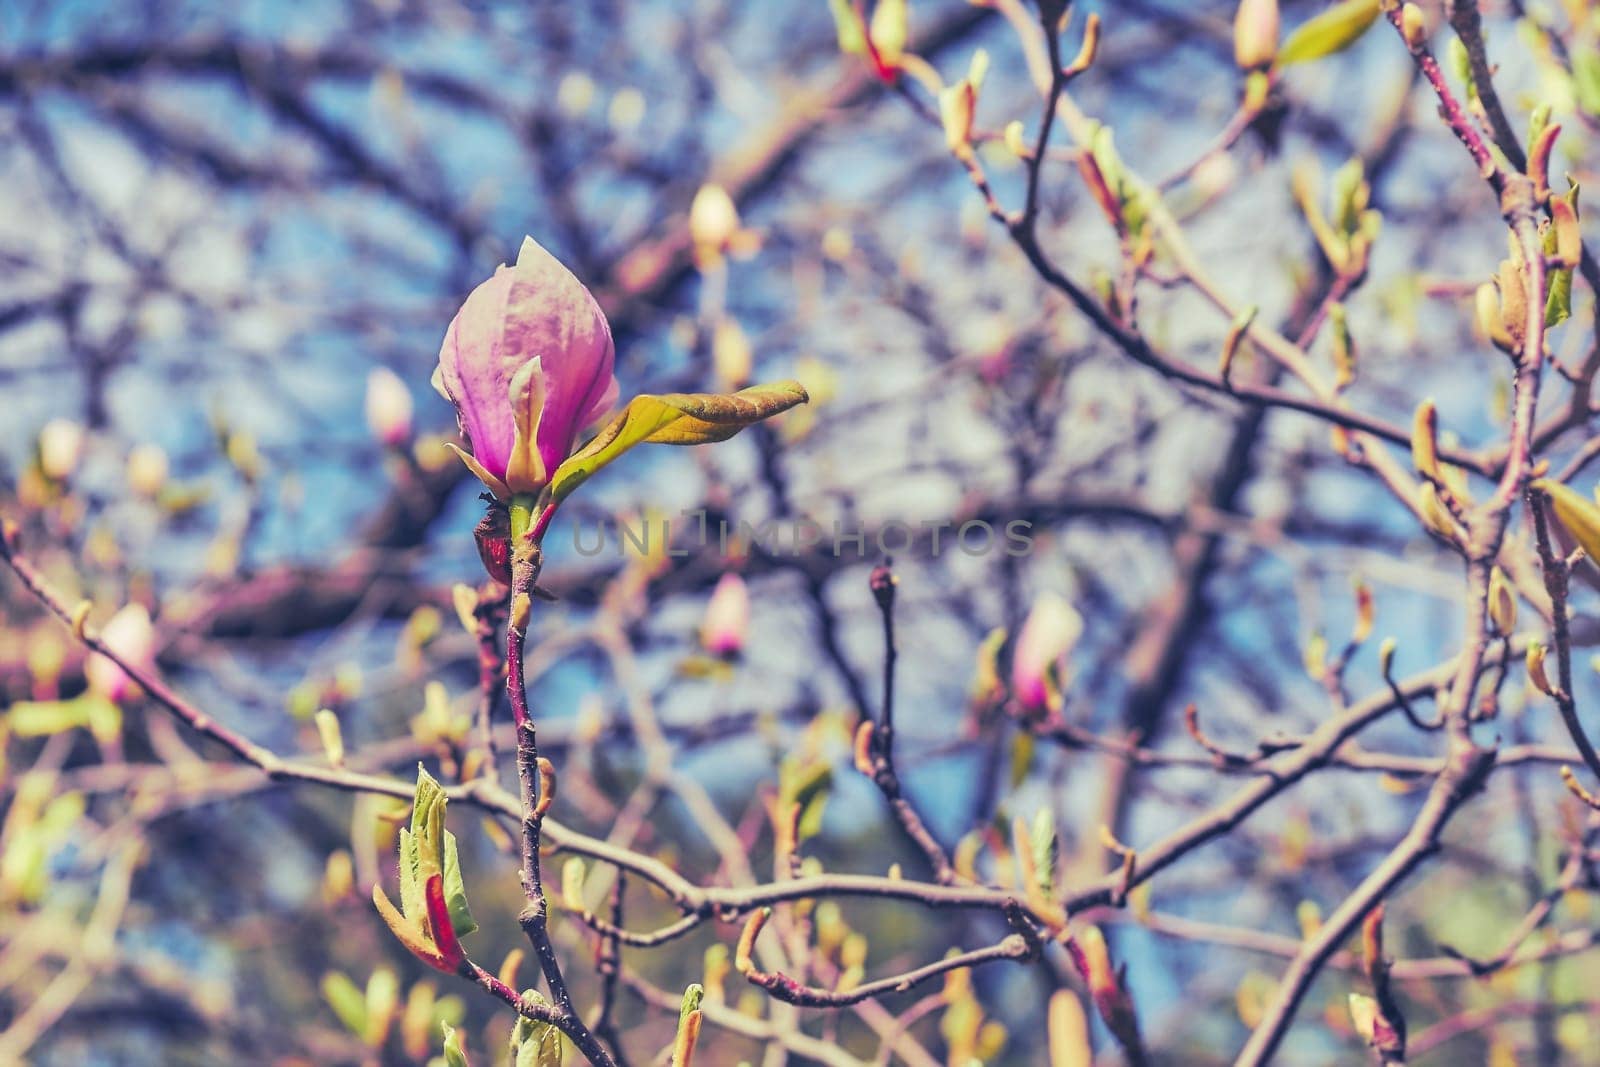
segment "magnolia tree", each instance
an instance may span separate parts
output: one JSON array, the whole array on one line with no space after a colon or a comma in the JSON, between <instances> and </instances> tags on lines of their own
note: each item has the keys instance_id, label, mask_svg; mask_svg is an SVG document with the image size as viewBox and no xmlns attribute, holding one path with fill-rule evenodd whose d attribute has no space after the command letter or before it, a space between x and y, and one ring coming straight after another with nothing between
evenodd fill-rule
<instances>
[{"instance_id":1,"label":"magnolia tree","mask_svg":"<svg viewBox=\"0 0 1600 1067\"><path fill-rule=\"evenodd\" d=\"M212 15L156 2L9 9L1 62L0 367L9 416L0 427L0 1063L1052 1065L1595 1062L1600 1042L1600 758L1593 747L1600 508L1591 496L1600 269L1585 246L1580 191L1600 125L1600 24L1583 4L1373 1L1103 4L833 0L813 5L339 5Z\"/></svg>"}]
</instances>

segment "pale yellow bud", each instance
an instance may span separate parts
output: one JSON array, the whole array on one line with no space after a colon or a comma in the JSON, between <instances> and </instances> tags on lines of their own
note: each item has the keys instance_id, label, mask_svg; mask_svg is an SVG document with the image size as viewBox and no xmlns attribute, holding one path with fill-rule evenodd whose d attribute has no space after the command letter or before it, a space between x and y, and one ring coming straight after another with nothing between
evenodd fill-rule
<instances>
[{"instance_id":1,"label":"pale yellow bud","mask_svg":"<svg viewBox=\"0 0 1600 1067\"><path fill-rule=\"evenodd\" d=\"M737 207L729 193L720 185L708 182L699 189L691 204L689 220L690 236L698 255L710 258L721 256L740 229L740 219Z\"/></svg>"},{"instance_id":2,"label":"pale yellow bud","mask_svg":"<svg viewBox=\"0 0 1600 1067\"><path fill-rule=\"evenodd\" d=\"M70 477L76 469L81 457L85 434L83 427L77 423L63 418L49 420L41 430L38 439L40 469L49 478L55 481L62 481Z\"/></svg>"},{"instance_id":3,"label":"pale yellow bud","mask_svg":"<svg viewBox=\"0 0 1600 1067\"><path fill-rule=\"evenodd\" d=\"M159 445L148 443L133 447L128 456L126 475L129 488L139 495L149 498L158 496L165 484L169 471L169 461L166 453Z\"/></svg>"},{"instance_id":4,"label":"pale yellow bud","mask_svg":"<svg viewBox=\"0 0 1600 1067\"><path fill-rule=\"evenodd\" d=\"M737 321L730 318L725 318L717 323L713 336L712 350L713 366L719 387L728 390L739 389L748 382L751 376L753 359L751 345L747 336Z\"/></svg>"},{"instance_id":5,"label":"pale yellow bud","mask_svg":"<svg viewBox=\"0 0 1600 1067\"><path fill-rule=\"evenodd\" d=\"M1238 7L1234 23L1234 43L1236 64L1243 70L1253 70L1271 66L1276 56L1280 24L1278 0L1242 0Z\"/></svg>"}]
</instances>

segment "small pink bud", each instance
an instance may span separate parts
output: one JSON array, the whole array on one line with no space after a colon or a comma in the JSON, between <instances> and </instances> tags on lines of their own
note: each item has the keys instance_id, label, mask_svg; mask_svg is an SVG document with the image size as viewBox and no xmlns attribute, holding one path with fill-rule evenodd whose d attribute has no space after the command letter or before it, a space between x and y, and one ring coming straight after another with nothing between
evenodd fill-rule
<instances>
[{"instance_id":1,"label":"small pink bud","mask_svg":"<svg viewBox=\"0 0 1600 1067\"><path fill-rule=\"evenodd\" d=\"M1083 630L1083 619L1070 603L1056 594L1046 593L1037 599L1019 634L1013 655L1012 674L1013 696L1028 711L1053 710L1060 700L1057 682L1053 675L1061 661L1076 643Z\"/></svg>"},{"instance_id":2,"label":"small pink bud","mask_svg":"<svg viewBox=\"0 0 1600 1067\"><path fill-rule=\"evenodd\" d=\"M49 421L41 430L38 440L40 470L53 481L63 481L72 475L80 460L85 436L83 428L77 423L64 418L57 418Z\"/></svg>"},{"instance_id":3,"label":"small pink bud","mask_svg":"<svg viewBox=\"0 0 1600 1067\"><path fill-rule=\"evenodd\" d=\"M367 424L375 439L387 447L399 447L409 442L412 430L413 401L409 390L400 377L386 367L377 367L368 374L365 401L365 415Z\"/></svg>"},{"instance_id":4,"label":"small pink bud","mask_svg":"<svg viewBox=\"0 0 1600 1067\"><path fill-rule=\"evenodd\" d=\"M609 324L591 293L562 264L530 238L525 238L514 267L502 266L470 294L447 330L433 384L457 408L459 427L471 446L469 465L497 496L536 493L544 487L557 466L571 454L578 432L614 403L618 387L613 375L614 347Z\"/></svg>"},{"instance_id":5,"label":"small pink bud","mask_svg":"<svg viewBox=\"0 0 1600 1067\"><path fill-rule=\"evenodd\" d=\"M133 603L125 606L112 616L101 632L101 638L108 647L134 666L148 671L154 669L154 631L148 610L141 604ZM101 654L92 654L85 663L85 675L89 688L116 702L123 697L132 683L131 677L117 664Z\"/></svg>"},{"instance_id":6,"label":"small pink bud","mask_svg":"<svg viewBox=\"0 0 1600 1067\"><path fill-rule=\"evenodd\" d=\"M750 620L750 602L746 584L737 573L728 572L721 577L708 603L702 623L700 636L703 647L715 655L729 657L737 655L744 647Z\"/></svg>"}]
</instances>

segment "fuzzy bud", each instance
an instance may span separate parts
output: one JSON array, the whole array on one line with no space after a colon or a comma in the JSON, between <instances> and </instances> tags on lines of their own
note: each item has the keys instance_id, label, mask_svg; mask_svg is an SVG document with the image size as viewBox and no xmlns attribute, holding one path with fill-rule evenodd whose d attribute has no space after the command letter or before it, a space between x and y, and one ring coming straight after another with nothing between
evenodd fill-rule
<instances>
[{"instance_id":1,"label":"fuzzy bud","mask_svg":"<svg viewBox=\"0 0 1600 1067\"><path fill-rule=\"evenodd\" d=\"M378 442L390 448L404 446L410 439L412 431L413 402L410 391L397 374L385 367L377 367L370 372L367 381L365 401L365 418L370 431Z\"/></svg>"},{"instance_id":2,"label":"fuzzy bud","mask_svg":"<svg viewBox=\"0 0 1600 1067\"><path fill-rule=\"evenodd\" d=\"M40 432L38 439L39 465L43 474L52 481L63 482L75 472L81 457L85 434L83 427L77 423L62 417L48 421Z\"/></svg>"},{"instance_id":3,"label":"fuzzy bud","mask_svg":"<svg viewBox=\"0 0 1600 1067\"><path fill-rule=\"evenodd\" d=\"M747 636L750 619L750 601L747 586L739 574L729 571L720 578L707 605L699 633L702 645L709 653L726 658L737 656L743 649Z\"/></svg>"},{"instance_id":4,"label":"fuzzy bud","mask_svg":"<svg viewBox=\"0 0 1600 1067\"><path fill-rule=\"evenodd\" d=\"M169 471L168 456L160 446L152 443L145 443L135 447L130 451L127 462L126 475L128 486L138 495L153 499L159 495L166 482Z\"/></svg>"},{"instance_id":5,"label":"fuzzy bud","mask_svg":"<svg viewBox=\"0 0 1600 1067\"><path fill-rule=\"evenodd\" d=\"M1277 0L1242 0L1238 7L1234 23L1234 46L1236 63L1242 70L1251 71L1270 67L1276 57L1280 26L1279 6Z\"/></svg>"}]
</instances>

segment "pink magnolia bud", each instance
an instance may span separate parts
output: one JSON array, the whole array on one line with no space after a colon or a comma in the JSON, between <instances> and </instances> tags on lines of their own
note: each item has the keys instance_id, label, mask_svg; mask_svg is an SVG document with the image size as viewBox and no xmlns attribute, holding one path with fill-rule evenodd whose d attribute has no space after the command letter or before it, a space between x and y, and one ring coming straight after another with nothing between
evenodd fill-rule
<instances>
[{"instance_id":1,"label":"pink magnolia bud","mask_svg":"<svg viewBox=\"0 0 1600 1067\"><path fill-rule=\"evenodd\" d=\"M154 670L154 632L150 615L144 605L133 603L123 607L108 621L101 633L101 638L109 648L136 667L147 670ZM85 676L90 689L114 701L121 700L132 683L129 675L117 664L101 654L92 654L85 663Z\"/></svg>"},{"instance_id":2,"label":"pink magnolia bud","mask_svg":"<svg viewBox=\"0 0 1600 1067\"><path fill-rule=\"evenodd\" d=\"M449 326L432 383L457 409L459 427L471 446L468 465L498 497L537 493L572 451L578 431L614 403L618 387L613 375L614 347L609 324L590 292L564 266L530 238L525 238L514 267L503 266L471 293Z\"/></svg>"},{"instance_id":3,"label":"pink magnolia bud","mask_svg":"<svg viewBox=\"0 0 1600 1067\"><path fill-rule=\"evenodd\" d=\"M411 437L413 408L413 401L409 390L400 377L386 367L377 367L368 374L365 401L365 415L368 426L373 435L381 444L391 447L403 446Z\"/></svg>"},{"instance_id":4,"label":"pink magnolia bud","mask_svg":"<svg viewBox=\"0 0 1600 1067\"><path fill-rule=\"evenodd\" d=\"M1020 632L1013 655L1012 672L1013 695L1027 711L1052 710L1059 700L1057 684L1051 673L1076 643L1083 630L1082 618L1072 605L1058 595L1047 593L1037 599Z\"/></svg>"},{"instance_id":5,"label":"pink magnolia bud","mask_svg":"<svg viewBox=\"0 0 1600 1067\"><path fill-rule=\"evenodd\" d=\"M707 651L720 656L736 656L744 647L750 620L750 602L746 585L738 573L728 572L721 577L707 605L700 632L702 645Z\"/></svg>"}]
</instances>

